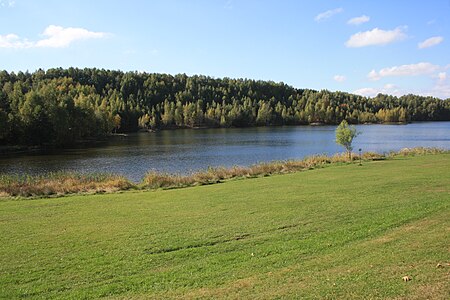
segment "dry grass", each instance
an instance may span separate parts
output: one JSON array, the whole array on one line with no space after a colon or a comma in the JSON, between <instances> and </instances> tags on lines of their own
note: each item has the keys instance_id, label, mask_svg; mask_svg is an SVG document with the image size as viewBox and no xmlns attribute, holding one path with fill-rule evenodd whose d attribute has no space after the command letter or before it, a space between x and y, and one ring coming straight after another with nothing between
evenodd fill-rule
<instances>
[{"instance_id":1,"label":"dry grass","mask_svg":"<svg viewBox=\"0 0 450 300\"><path fill-rule=\"evenodd\" d=\"M445 150L438 148L437 148L415 147L417 148L404 148L397 152L391 152L390 155L393 156L411 156L420 155L433 154L437 154L445 152Z\"/></svg>"},{"instance_id":2,"label":"dry grass","mask_svg":"<svg viewBox=\"0 0 450 300\"><path fill-rule=\"evenodd\" d=\"M16 196L25 197L41 196L60 195L79 193L106 192L111 192L128 189L133 186L126 178L117 175L101 174L83 174L58 172L59 173L51 173L44 175L32 176L26 175L22 176L18 175L0 175L0 197Z\"/></svg>"},{"instance_id":3,"label":"dry grass","mask_svg":"<svg viewBox=\"0 0 450 300\"><path fill-rule=\"evenodd\" d=\"M446 299L450 296L448 242L450 226L448 194L422 192L431 187L446 187L450 173L450 154L441 154L391 159L378 163L364 163L363 168L354 163L307 172L247 180L235 180L220 184L167 191L131 192L102 195L73 196L57 199L38 199L30 201L0 201L0 299L218 299ZM402 282L402 276L411 276L411 282Z\"/></svg>"},{"instance_id":4,"label":"dry grass","mask_svg":"<svg viewBox=\"0 0 450 300\"><path fill-rule=\"evenodd\" d=\"M331 156L323 155L316 155L307 157L301 160L276 161L256 164L248 167L236 166L230 168L220 167L211 167L206 170L193 173L189 175L172 174L151 172L146 175L143 180L144 187L153 189L158 188L173 188L216 183L220 182L224 180L239 178L249 178L296 172L312 169L326 165L338 163L350 163L347 154L344 153ZM372 152L364 152L361 157L364 161L387 158L385 155ZM352 161L360 160L358 154L352 154Z\"/></svg>"},{"instance_id":5,"label":"dry grass","mask_svg":"<svg viewBox=\"0 0 450 300\"><path fill-rule=\"evenodd\" d=\"M235 166L230 168L216 167L186 175L151 172L144 177L142 184L138 187L133 184L123 176L106 174L81 174L60 172L37 176L19 175L0 175L0 197L29 197L59 195L82 193L112 192L134 188L154 189L163 188L176 188L217 183L225 180L241 178L251 178L302 171L337 163L350 163L346 153L331 155L316 155L307 157L301 160L276 161L256 164L247 167ZM434 148L406 148L396 152L392 152L386 155L372 152L364 152L360 158L364 161L385 159L398 156L410 156L442 153L446 150ZM359 161L359 155L352 154L352 161Z\"/></svg>"}]
</instances>

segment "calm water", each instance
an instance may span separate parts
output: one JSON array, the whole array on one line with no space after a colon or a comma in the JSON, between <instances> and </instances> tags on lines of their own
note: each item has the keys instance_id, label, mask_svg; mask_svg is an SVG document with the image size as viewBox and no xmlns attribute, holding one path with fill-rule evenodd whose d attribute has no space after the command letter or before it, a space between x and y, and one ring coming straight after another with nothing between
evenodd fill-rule
<instances>
[{"instance_id":1,"label":"calm water","mask_svg":"<svg viewBox=\"0 0 450 300\"><path fill-rule=\"evenodd\" d=\"M308 155L322 153L333 154L344 150L334 143L336 126L299 126L295 127L272 127L233 129L180 130L132 134L127 137L116 137L100 146L84 149L74 149L56 153L0 156L0 172L9 173L29 173L34 174L60 170L84 172L109 172L121 174L135 181L140 181L147 171L154 170L175 173L186 173L211 166L249 165L258 162L301 158ZM362 133L354 141L354 149L361 148L365 151L385 152L402 148L420 146L450 149L450 122L435 122L433 123L417 123L405 125L360 125L356 128Z\"/></svg>"}]
</instances>

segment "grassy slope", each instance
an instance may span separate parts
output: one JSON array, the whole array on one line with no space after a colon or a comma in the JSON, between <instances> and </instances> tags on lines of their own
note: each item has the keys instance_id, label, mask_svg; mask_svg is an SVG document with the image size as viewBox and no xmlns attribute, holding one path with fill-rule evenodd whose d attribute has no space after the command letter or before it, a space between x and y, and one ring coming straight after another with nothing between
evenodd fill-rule
<instances>
[{"instance_id":1,"label":"grassy slope","mask_svg":"<svg viewBox=\"0 0 450 300\"><path fill-rule=\"evenodd\" d=\"M445 299L450 293L449 281L450 195L450 153L367 163L361 167L355 165L333 166L306 172L253 179L232 181L222 184L173 190L100 195L17 201L9 200L0 202L0 298L30 297L35 298L88 298L104 296L111 298L165 298L169 297L204 298L228 297L233 298L364 298ZM400 279L407 274L414 279L406 283ZM440 261L445 267L435 268Z\"/></svg>"}]
</instances>

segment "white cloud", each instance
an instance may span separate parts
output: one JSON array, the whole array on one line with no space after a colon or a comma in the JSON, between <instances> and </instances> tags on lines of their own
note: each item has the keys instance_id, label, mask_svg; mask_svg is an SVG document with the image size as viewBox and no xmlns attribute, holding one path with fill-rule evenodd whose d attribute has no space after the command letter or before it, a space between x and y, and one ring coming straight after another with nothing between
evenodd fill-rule
<instances>
[{"instance_id":1,"label":"white cloud","mask_svg":"<svg viewBox=\"0 0 450 300\"><path fill-rule=\"evenodd\" d=\"M370 80L377 80L381 79L381 77L374 69L370 71L367 76Z\"/></svg>"},{"instance_id":2,"label":"white cloud","mask_svg":"<svg viewBox=\"0 0 450 300\"><path fill-rule=\"evenodd\" d=\"M396 85L389 83L390 84L386 84L381 88L374 88L368 87L359 89L354 91L353 93L355 94L364 96L369 97L373 97L379 94L379 93L397 96L405 95L404 91L400 90Z\"/></svg>"},{"instance_id":3,"label":"white cloud","mask_svg":"<svg viewBox=\"0 0 450 300\"><path fill-rule=\"evenodd\" d=\"M434 83L430 86L421 88L413 87L409 84L407 88L402 88L390 83L386 84L382 87L367 87L356 90L352 93L368 97L373 97L380 93L389 95L400 96L409 94L413 94L425 96L429 96L436 97L441 99L445 99L450 98L450 79L445 72L440 72L430 77L434 79Z\"/></svg>"},{"instance_id":4,"label":"white cloud","mask_svg":"<svg viewBox=\"0 0 450 300\"><path fill-rule=\"evenodd\" d=\"M349 20L348 20L347 24L354 25L359 25L368 22L370 19L371 18L365 15L363 15L359 17L355 17Z\"/></svg>"},{"instance_id":5,"label":"white cloud","mask_svg":"<svg viewBox=\"0 0 450 300\"><path fill-rule=\"evenodd\" d=\"M344 44L348 47L361 47L377 45L384 45L403 40L408 36L404 32L405 27L398 27L393 30L384 30L377 28L371 29L373 30L363 32L359 32L351 36L349 40Z\"/></svg>"},{"instance_id":6,"label":"white cloud","mask_svg":"<svg viewBox=\"0 0 450 300\"><path fill-rule=\"evenodd\" d=\"M437 77L439 80L440 81L445 81L447 79L447 75L446 72L440 72L437 76Z\"/></svg>"},{"instance_id":7,"label":"white cloud","mask_svg":"<svg viewBox=\"0 0 450 300\"><path fill-rule=\"evenodd\" d=\"M450 83L448 82L444 83L437 83L431 90L428 94L432 96L437 97L443 99L450 99Z\"/></svg>"},{"instance_id":8,"label":"white cloud","mask_svg":"<svg viewBox=\"0 0 450 300\"><path fill-rule=\"evenodd\" d=\"M338 8L330 10L321 13L316 16L315 19L316 22L320 22L321 21L329 18L339 13L343 12L343 8Z\"/></svg>"},{"instance_id":9,"label":"white cloud","mask_svg":"<svg viewBox=\"0 0 450 300\"><path fill-rule=\"evenodd\" d=\"M396 87L396 85L392 84L385 84L384 87L384 89L389 90L395 89Z\"/></svg>"},{"instance_id":10,"label":"white cloud","mask_svg":"<svg viewBox=\"0 0 450 300\"><path fill-rule=\"evenodd\" d=\"M378 90L374 88L363 88L353 91L353 94L359 95L367 97L372 97L378 94Z\"/></svg>"},{"instance_id":11,"label":"white cloud","mask_svg":"<svg viewBox=\"0 0 450 300\"><path fill-rule=\"evenodd\" d=\"M384 77L393 76L409 76L426 75L431 74L437 71L442 67L425 62L421 62L421 63L405 65L391 67L389 68L384 68L377 72L377 71L373 70L368 73L367 77L371 80L378 80Z\"/></svg>"},{"instance_id":12,"label":"white cloud","mask_svg":"<svg viewBox=\"0 0 450 300\"><path fill-rule=\"evenodd\" d=\"M28 41L27 39L22 39L17 36L18 35L12 34L9 34L5 35L0 35L0 48L29 48L33 46L33 43Z\"/></svg>"},{"instance_id":13,"label":"white cloud","mask_svg":"<svg viewBox=\"0 0 450 300\"><path fill-rule=\"evenodd\" d=\"M14 7L15 5L15 0L0 0L0 7Z\"/></svg>"},{"instance_id":14,"label":"white cloud","mask_svg":"<svg viewBox=\"0 0 450 300\"><path fill-rule=\"evenodd\" d=\"M412 76L425 75L434 80L434 82L431 86L420 88L410 85L406 88L400 88L393 84L386 84L382 87L377 88L371 87L362 88L354 91L355 94L371 97L375 96L379 93L388 94L398 96L409 94L414 94L426 96L431 96L443 99L450 98L450 79L446 70L450 69L450 65L441 66L432 64L427 62L422 62L416 64L404 65L381 69L380 71L372 70L367 76L373 80L378 80L385 77L404 76Z\"/></svg>"},{"instance_id":15,"label":"white cloud","mask_svg":"<svg viewBox=\"0 0 450 300\"><path fill-rule=\"evenodd\" d=\"M425 41L421 42L418 44L418 48L421 49L431 47L440 44L444 39L444 38L440 36L436 36L426 39Z\"/></svg>"},{"instance_id":16,"label":"white cloud","mask_svg":"<svg viewBox=\"0 0 450 300\"><path fill-rule=\"evenodd\" d=\"M434 84L430 89L422 90L424 91L419 91L419 94L436 97L443 99L450 99L450 78L448 78L446 72L441 72L434 76L433 77L435 80Z\"/></svg>"},{"instance_id":17,"label":"white cloud","mask_svg":"<svg viewBox=\"0 0 450 300\"><path fill-rule=\"evenodd\" d=\"M336 81L339 82L344 82L346 79L347 78L343 75L336 75L332 78Z\"/></svg>"},{"instance_id":18,"label":"white cloud","mask_svg":"<svg viewBox=\"0 0 450 300\"><path fill-rule=\"evenodd\" d=\"M46 39L40 40L36 43L36 47L47 47L56 48L67 47L73 42L77 40L82 40L100 38L107 36L102 32L92 32L82 28L74 28L72 27L64 28L60 26L50 25L44 31L43 35L47 37Z\"/></svg>"},{"instance_id":19,"label":"white cloud","mask_svg":"<svg viewBox=\"0 0 450 300\"><path fill-rule=\"evenodd\" d=\"M446 81L447 82L439 82L428 88L422 89L401 89L396 86L390 87L374 88L368 87L355 90L353 94L369 97L374 97L380 93L399 97L405 95L411 94L436 97L442 99L446 99L450 98L450 82Z\"/></svg>"},{"instance_id":20,"label":"white cloud","mask_svg":"<svg viewBox=\"0 0 450 300\"><path fill-rule=\"evenodd\" d=\"M0 35L0 48L13 48L17 49L22 48L57 48L68 47L72 43L79 40L96 39L105 37L109 34L102 32L95 32L89 31L83 28L75 28L71 27L65 28L60 26L50 25L44 31L42 35L46 38L33 42L29 41L14 34Z\"/></svg>"}]
</instances>

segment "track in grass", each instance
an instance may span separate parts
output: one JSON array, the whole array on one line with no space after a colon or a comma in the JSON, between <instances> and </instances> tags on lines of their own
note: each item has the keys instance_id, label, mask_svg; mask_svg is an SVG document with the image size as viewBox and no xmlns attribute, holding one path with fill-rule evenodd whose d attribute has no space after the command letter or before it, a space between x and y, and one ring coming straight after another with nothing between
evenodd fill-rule
<instances>
[{"instance_id":1,"label":"track in grass","mask_svg":"<svg viewBox=\"0 0 450 300\"><path fill-rule=\"evenodd\" d=\"M0 202L0 298L94 298L99 297L122 298L311 298L365 298L444 299L450 293L448 244L450 225L450 154L433 155L401 158L358 165L332 166L312 171L174 190L128 193ZM412 276L410 282L401 281L404 275Z\"/></svg>"}]
</instances>

